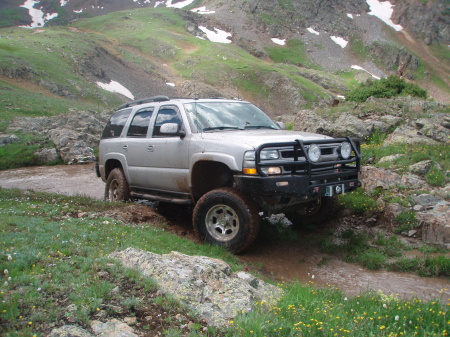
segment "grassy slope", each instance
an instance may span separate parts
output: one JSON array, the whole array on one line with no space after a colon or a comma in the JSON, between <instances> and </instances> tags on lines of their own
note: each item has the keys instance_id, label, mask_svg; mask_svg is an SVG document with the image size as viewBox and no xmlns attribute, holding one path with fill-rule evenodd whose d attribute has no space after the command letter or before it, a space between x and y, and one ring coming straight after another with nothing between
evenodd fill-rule
<instances>
[{"instance_id":1,"label":"grassy slope","mask_svg":"<svg viewBox=\"0 0 450 337\"><path fill-rule=\"evenodd\" d=\"M89 36L89 34L80 34L63 27L34 30L19 28L8 28L0 29L0 34L3 38L0 42L0 70L5 75L0 77L0 101L3 107L1 117L4 129L8 121L15 117L22 116L45 116L65 113L70 111L105 108L104 100L116 104L120 102L116 97L109 93L104 91L89 83L78 73L76 61L81 59L101 42L96 36ZM57 90L66 92L65 97L59 95ZM22 74L17 76L11 74ZM11 77L19 77L15 79Z\"/></svg>"},{"instance_id":2,"label":"grassy slope","mask_svg":"<svg viewBox=\"0 0 450 337\"><path fill-rule=\"evenodd\" d=\"M132 247L160 254L176 250L189 255L201 255L222 259L231 265L234 271L244 270L236 257L215 246L199 245L185 238L178 237L165 231L166 225L148 223L132 224L104 215L125 212L126 204L114 204L87 199L0 189L0 268L3 272L0 284L0 336L46 336L52 329L68 322L86 327L91 319L107 319L137 316L138 324L134 327L143 333L159 331L168 336L272 336L414 336L443 336L448 323L447 308L438 300L426 303L417 299L404 300L378 293L367 293L353 298L344 296L337 288L319 289L312 284L303 285L282 283L278 285L284 288L286 294L277 306L267 308L262 302L251 313L242 313L226 328L220 330L208 329L206 333L195 319L190 331L183 334L175 317L179 313L187 315L175 302L158 297L148 296L157 292L154 282L126 269L107 257L110 252ZM160 325L150 325L145 319L145 310L163 302L169 304L152 312L152 321ZM278 240L276 233L265 233L272 240ZM68 310L69 305L76 305L78 310ZM119 292L112 290L117 287L121 288ZM162 312L170 312L168 317Z\"/></svg>"},{"instance_id":3,"label":"grassy slope","mask_svg":"<svg viewBox=\"0 0 450 337\"><path fill-rule=\"evenodd\" d=\"M0 28L0 68L7 77L12 68L15 72L25 69L29 72L18 83L0 76L0 100L8 113L3 116L3 120L22 115L48 115L66 112L69 105L77 109L105 107L103 100L108 105L115 106L118 101L113 96L89 83L78 72L77 62L87 55L97 46L103 46L116 56L138 65L146 72L167 64L175 77L179 77L181 81L192 79L222 88L230 85L239 91L241 97L248 97L269 89L261 81L272 72L279 72L301 89L308 104L312 104L325 95L325 90L307 79L286 71L281 67L274 67L261 60L254 57L233 44L225 45L202 40L189 34L185 29L185 22L176 10L161 8L151 8L139 10L111 13L107 15L76 21L73 26L80 30L70 29L66 27L48 27L36 30L17 28ZM66 98L58 97L48 91L54 84L70 93ZM35 84L42 80L49 84L46 88Z\"/></svg>"}]
</instances>

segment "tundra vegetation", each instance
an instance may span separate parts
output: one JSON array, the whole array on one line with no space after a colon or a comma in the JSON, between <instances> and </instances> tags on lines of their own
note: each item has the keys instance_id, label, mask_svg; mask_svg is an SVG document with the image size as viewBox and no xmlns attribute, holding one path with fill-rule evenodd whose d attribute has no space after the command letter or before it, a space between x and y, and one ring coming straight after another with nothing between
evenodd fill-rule
<instances>
[{"instance_id":1,"label":"tundra vegetation","mask_svg":"<svg viewBox=\"0 0 450 337\"><path fill-rule=\"evenodd\" d=\"M0 267L2 271L0 287L0 334L4 336L45 336L54 328L64 324L76 324L86 328L93 319L138 317L134 327L144 334L157 331L167 336L266 336L275 334L282 336L306 335L311 336L439 336L448 334L448 304L438 299L425 302L411 294L411 299L401 299L393 295L371 292L354 297L348 297L335 287L317 288L313 282L307 284L291 283L278 283L285 291L285 295L280 302L268 310L261 302L252 312L240 314L224 328L212 328L196 318L172 298L159 294L155 283L134 271L124 269L118 262L107 257L113 251L131 247L163 254L182 248L184 254L208 256L225 260L235 272L248 268L258 275L257 266L243 266L238 258L217 246L199 245L189 240L170 233L168 225L160 222L160 218L140 223L131 223L117 216L134 205L101 202L81 197L73 197L25 191L0 189L0 224L1 238ZM365 240L348 230L343 236L349 240L348 249L356 253L365 246ZM401 249L401 245L394 239L379 236L377 240L379 245L392 252ZM265 226L272 232L264 234L274 240L285 240L281 231ZM180 317L188 318L189 324L180 323ZM148 315L152 317L151 321L145 320Z\"/></svg>"}]
</instances>

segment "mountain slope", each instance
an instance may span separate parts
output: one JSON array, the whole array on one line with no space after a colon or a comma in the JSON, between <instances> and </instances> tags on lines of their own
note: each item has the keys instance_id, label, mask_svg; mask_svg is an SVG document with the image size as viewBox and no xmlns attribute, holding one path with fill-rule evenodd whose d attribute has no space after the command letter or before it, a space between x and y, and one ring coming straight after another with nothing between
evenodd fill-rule
<instances>
[{"instance_id":1,"label":"mountain slope","mask_svg":"<svg viewBox=\"0 0 450 337\"><path fill-rule=\"evenodd\" d=\"M239 97L255 102L271 115L292 114L302 108L331 103L337 95L343 95L354 83L371 78L399 74L429 90L434 99L450 103L449 81L450 73L446 30L436 32L437 28L447 27L446 15L442 11L444 2L428 0L421 31L404 29L397 31L379 19L370 3L349 0L329 1L278 1L260 0L240 1L196 0L158 2L154 1L84 0L55 1L43 0L35 8L41 8L43 15L59 14L47 22L53 26L32 29L18 28L4 28L0 31L0 97L10 113L17 110L32 114L26 105L37 103L34 109L51 113L62 113L68 105L77 105L82 102L94 110L101 106L114 107L118 102L158 94L174 96L218 96ZM418 8L418 0L398 1L395 7L405 14L394 13L392 17L406 27L418 20L409 8ZM8 0L0 5L1 16L15 4L16 8L24 2ZM87 19L77 19L65 27L53 24L67 22L77 16L94 16ZM13 97L23 97L23 90L30 91L30 100L18 100ZM183 9L155 7L155 4L184 7ZM52 94L60 103L47 104ZM99 86L120 92L115 96ZM206 7L202 10L188 11L201 5ZM115 10L124 8L138 8L119 12ZM436 24L424 25L434 19Z\"/></svg>"}]
</instances>

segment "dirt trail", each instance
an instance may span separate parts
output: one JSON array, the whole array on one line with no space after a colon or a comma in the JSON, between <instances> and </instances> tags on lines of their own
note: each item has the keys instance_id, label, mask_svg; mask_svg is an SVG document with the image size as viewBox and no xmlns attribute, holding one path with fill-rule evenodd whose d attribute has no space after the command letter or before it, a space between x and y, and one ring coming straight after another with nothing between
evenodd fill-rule
<instances>
[{"instance_id":1,"label":"dirt trail","mask_svg":"<svg viewBox=\"0 0 450 337\"><path fill-rule=\"evenodd\" d=\"M438 278L423 278L411 274L382 271L369 271L355 264L346 263L336 258L319 253L314 249L304 247L295 242L271 242L266 239L263 243L260 239L251 250L244 255L240 256L241 262L248 265L251 270L261 265L260 271L279 281L298 281L306 283L310 282L322 287L340 288L347 295L357 295L362 291L372 290L376 291L380 290L385 294L394 294L404 298L417 297L426 300L437 298L442 298L445 302L450 299L450 283L446 280ZM94 165L75 165L70 166L36 167L0 171L0 186L4 188L18 188L69 195L82 195L97 199L103 199L104 183L96 177ZM191 239L195 240L189 213L172 206L169 211L162 209L157 212L170 224L170 228L173 232ZM147 213L150 206L136 205L133 217L140 218L136 212ZM300 231L299 235L309 235Z\"/></svg>"}]
</instances>

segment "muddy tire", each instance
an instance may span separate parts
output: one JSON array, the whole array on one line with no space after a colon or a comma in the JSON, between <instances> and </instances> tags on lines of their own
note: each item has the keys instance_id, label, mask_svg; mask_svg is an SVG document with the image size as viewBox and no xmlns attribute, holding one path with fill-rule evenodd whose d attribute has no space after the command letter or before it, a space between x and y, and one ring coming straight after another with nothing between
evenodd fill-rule
<instances>
[{"instance_id":1,"label":"muddy tire","mask_svg":"<svg viewBox=\"0 0 450 337\"><path fill-rule=\"evenodd\" d=\"M287 212L286 215L291 222L295 225L319 225L325 223L331 219L334 215L337 209L337 201L336 197L323 197L316 200L311 201L302 205L298 206L295 211Z\"/></svg>"},{"instance_id":2,"label":"muddy tire","mask_svg":"<svg viewBox=\"0 0 450 337\"><path fill-rule=\"evenodd\" d=\"M107 179L105 187L105 200L113 202L118 201L128 201L130 198L130 193L129 186L123 171L121 168L114 168L110 173Z\"/></svg>"},{"instance_id":3,"label":"muddy tire","mask_svg":"<svg viewBox=\"0 0 450 337\"><path fill-rule=\"evenodd\" d=\"M193 224L195 232L200 238L203 241L222 246L234 253L241 253L247 249L253 243L257 236L260 228L259 215L255 206L252 200L244 194L231 188L220 188L209 192L202 196L195 206L193 214Z\"/></svg>"}]
</instances>

